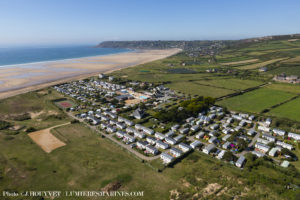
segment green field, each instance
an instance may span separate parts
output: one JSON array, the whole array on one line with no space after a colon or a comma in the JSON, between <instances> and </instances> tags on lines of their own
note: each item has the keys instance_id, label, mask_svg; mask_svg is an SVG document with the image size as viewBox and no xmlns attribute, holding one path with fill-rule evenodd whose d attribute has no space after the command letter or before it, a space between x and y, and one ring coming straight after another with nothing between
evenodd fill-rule
<instances>
[{"instance_id":1,"label":"green field","mask_svg":"<svg viewBox=\"0 0 300 200\"><path fill-rule=\"evenodd\" d=\"M59 98L61 98L64 96L55 91L49 90L49 93L47 89L36 92L31 92L23 94L13 97L2 100L0 100L0 120L5 120L11 122L15 125L18 125L27 127L33 127L37 129L41 129L70 121L67 117L52 101Z\"/></svg>"},{"instance_id":2,"label":"green field","mask_svg":"<svg viewBox=\"0 0 300 200\"><path fill-rule=\"evenodd\" d=\"M269 112L271 114L280 117L288 118L293 120L298 121L300 122L300 99L298 98L296 99L291 101L287 103L273 109Z\"/></svg>"},{"instance_id":3,"label":"green field","mask_svg":"<svg viewBox=\"0 0 300 200\"><path fill-rule=\"evenodd\" d=\"M230 78L226 79L220 79L214 78L216 79L211 79L199 81L194 82L196 83L213 86L218 87L222 87L227 89L236 90L243 90L249 88L255 87L262 84L262 82L253 80L234 79Z\"/></svg>"},{"instance_id":4,"label":"green field","mask_svg":"<svg viewBox=\"0 0 300 200\"><path fill-rule=\"evenodd\" d=\"M197 84L197 82L174 82L176 83L166 84L166 87L168 87L177 91L187 94L203 96L219 97L224 96L231 93L234 93L235 91L227 89L213 87Z\"/></svg>"},{"instance_id":5,"label":"green field","mask_svg":"<svg viewBox=\"0 0 300 200\"><path fill-rule=\"evenodd\" d=\"M43 151L25 134L19 134L12 140L6 141L0 134L1 166L1 173L3 177L0 181L0 190L12 190L16 191L29 190L78 190L82 191L87 190L100 190L109 183L120 182L122 186L119 190L132 191L144 191L145 199L167 199L169 195L169 190L173 188L176 184L166 177L161 175L139 161L116 145L111 143L107 139L102 139L87 128L79 124L75 124L58 128L52 132L67 141L67 145L56 150L48 154Z\"/></svg>"},{"instance_id":6,"label":"green field","mask_svg":"<svg viewBox=\"0 0 300 200\"><path fill-rule=\"evenodd\" d=\"M240 111L250 112L255 113L259 113L263 111L265 109L267 109L275 105L285 101L291 98L296 95L285 92L277 90L265 88L263 88L237 96L223 100L217 103L220 105L225 106L231 110Z\"/></svg>"}]
</instances>

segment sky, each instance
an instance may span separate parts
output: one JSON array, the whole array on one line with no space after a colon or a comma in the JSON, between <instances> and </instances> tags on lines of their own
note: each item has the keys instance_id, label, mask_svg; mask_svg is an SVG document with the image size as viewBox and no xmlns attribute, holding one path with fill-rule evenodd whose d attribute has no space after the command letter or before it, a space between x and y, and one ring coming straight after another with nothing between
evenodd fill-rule
<instances>
[{"instance_id":1,"label":"sky","mask_svg":"<svg viewBox=\"0 0 300 200\"><path fill-rule=\"evenodd\" d=\"M0 0L0 47L6 45L81 44L97 44L102 41L111 40L201 40L224 39L240 39L252 37L272 35L300 33L300 0L295 0Z\"/></svg>"}]
</instances>

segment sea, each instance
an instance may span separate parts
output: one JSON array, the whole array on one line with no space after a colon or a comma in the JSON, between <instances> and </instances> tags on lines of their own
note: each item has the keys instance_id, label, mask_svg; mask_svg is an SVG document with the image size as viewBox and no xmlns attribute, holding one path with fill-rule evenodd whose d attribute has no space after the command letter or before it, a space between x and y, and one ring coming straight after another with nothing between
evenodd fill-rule
<instances>
[{"instance_id":1,"label":"sea","mask_svg":"<svg viewBox=\"0 0 300 200\"><path fill-rule=\"evenodd\" d=\"M133 51L129 49L100 48L96 48L92 46L84 45L78 46L46 46L24 47L10 47L0 48L0 67L11 67L22 64L28 64L42 62L53 61L57 61L77 58L99 56L104 55L121 53Z\"/></svg>"}]
</instances>

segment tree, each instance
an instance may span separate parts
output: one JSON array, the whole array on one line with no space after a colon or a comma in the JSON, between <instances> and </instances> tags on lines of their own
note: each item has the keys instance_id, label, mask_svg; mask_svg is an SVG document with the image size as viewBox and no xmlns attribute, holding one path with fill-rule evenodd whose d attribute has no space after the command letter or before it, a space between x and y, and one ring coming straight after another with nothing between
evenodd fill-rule
<instances>
[{"instance_id":1,"label":"tree","mask_svg":"<svg viewBox=\"0 0 300 200\"><path fill-rule=\"evenodd\" d=\"M229 162L230 161L234 161L236 157L234 155L231 151L226 151L224 154L223 158L224 160Z\"/></svg>"}]
</instances>

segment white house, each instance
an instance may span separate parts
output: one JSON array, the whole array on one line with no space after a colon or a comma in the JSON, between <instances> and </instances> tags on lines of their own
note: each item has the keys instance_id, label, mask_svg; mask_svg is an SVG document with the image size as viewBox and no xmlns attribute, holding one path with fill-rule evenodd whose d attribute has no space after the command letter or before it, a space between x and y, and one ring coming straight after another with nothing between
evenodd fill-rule
<instances>
[{"instance_id":1,"label":"white house","mask_svg":"<svg viewBox=\"0 0 300 200\"><path fill-rule=\"evenodd\" d=\"M176 157L176 158L181 156L183 153L182 151L178 149L173 147L173 148L170 149L170 153L175 157Z\"/></svg>"},{"instance_id":2,"label":"white house","mask_svg":"<svg viewBox=\"0 0 300 200\"><path fill-rule=\"evenodd\" d=\"M270 128L265 126L258 126L258 130L265 132L270 132Z\"/></svg>"},{"instance_id":3,"label":"white house","mask_svg":"<svg viewBox=\"0 0 300 200\"><path fill-rule=\"evenodd\" d=\"M176 142L177 143L181 141L184 137L183 135L179 135L175 137L174 138L174 139Z\"/></svg>"},{"instance_id":4,"label":"white house","mask_svg":"<svg viewBox=\"0 0 300 200\"><path fill-rule=\"evenodd\" d=\"M240 156L238 160L236 161L235 165L240 168L243 166L246 160L247 159L243 156Z\"/></svg>"},{"instance_id":5,"label":"white house","mask_svg":"<svg viewBox=\"0 0 300 200\"><path fill-rule=\"evenodd\" d=\"M292 138L296 140L300 140L300 135L295 133L289 132L288 135L288 137Z\"/></svg>"},{"instance_id":6,"label":"white house","mask_svg":"<svg viewBox=\"0 0 300 200\"><path fill-rule=\"evenodd\" d=\"M222 159L226 151L225 150L221 150L217 156L216 158L220 160L221 159Z\"/></svg>"},{"instance_id":7,"label":"white house","mask_svg":"<svg viewBox=\"0 0 300 200\"><path fill-rule=\"evenodd\" d=\"M252 136L256 135L256 131L254 129L250 129L247 133L247 135Z\"/></svg>"},{"instance_id":8,"label":"white house","mask_svg":"<svg viewBox=\"0 0 300 200\"><path fill-rule=\"evenodd\" d=\"M126 142L130 143L135 142L135 138L133 136L126 134L125 133L123 140Z\"/></svg>"},{"instance_id":9,"label":"white house","mask_svg":"<svg viewBox=\"0 0 300 200\"><path fill-rule=\"evenodd\" d=\"M136 145L137 145L138 148L142 149L146 149L146 145L147 147L148 143L144 141L137 141Z\"/></svg>"},{"instance_id":10,"label":"white house","mask_svg":"<svg viewBox=\"0 0 300 200\"><path fill-rule=\"evenodd\" d=\"M266 145L270 143L270 141L265 139L259 138L257 138L257 142L261 143Z\"/></svg>"},{"instance_id":11,"label":"white house","mask_svg":"<svg viewBox=\"0 0 300 200\"><path fill-rule=\"evenodd\" d=\"M183 128L178 131L182 134L187 134L189 132L189 128Z\"/></svg>"},{"instance_id":12,"label":"white house","mask_svg":"<svg viewBox=\"0 0 300 200\"><path fill-rule=\"evenodd\" d=\"M265 156L265 154L261 152L255 151L250 152L254 155L258 156L256 157L261 157Z\"/></svg>"},{"instance_id":13,"label":"white house","mask_svg":"<svg viewBox=\"0 0 300 200\"><path fill-rule=\"evenodd\" d=\"M267 152L268 151L270 147L264 144L258 142L255 144L255 148L263 152Z\"/></svg>"},{"instance_id":14,"label":"white house","mask_svg":"<svg viewBox=\"0 0 300 200\"><path fill-rule=\"evenodd\" d=\"M191 127L191 131L195 132L199 130L200 128L200 126L199 125L195 125Z\"/></svg>"},{"instance_id":15,"label":"white house","mask_svg":"<svg viewBox=\"0 0 300 200\"><path fill-rule=\"evenodd\" d=\"M196 139L200 139L204 137L205 133L206 132L201 131L203 132L199 132L195 137Z\"/></svg>"},{"instance_id":16,"label":"white house","mask_svg":"<svg viewBox=\"0 0 300 200\"><path fill-rule=\"evenodd\" d=\"M179 147L183 152L187 152L191 150L191 147L188 145L184 143L181 143L180 142Z\"/></svg>"},{"instance_id":17,"label":"white house","mask_svg":"<svg viewBox=\"0 0 300 200\"><path fill-rule=\"evenodd\" d=\"M210 143L216 143L217 142L217 138L213 136L214 137L212 137L207 141Z\"/></svg>"},{"instance_id":18,"label":"white house","mask_svg":"<svg viewBox=\"0 0 300 200\"><path fill-rule=\"evenodd\" d=\"M157 140L156 143L156 147L158 148L165 149L169 148L169 145L159 140Z\"/></svg>"},{"instance_id":19,"label":"white house","mask_svg":"<svg viewBox=\"0 0 300 200\"><path fill-rule=\"evenodd\" d=\"M116 136L119 138L123 138L126 133L122 131L121 132L120 130L116 132Z\"/></svg>"},{"instance_id":20,"label":"white house","mask_svg":"<svg viewBox=\"0 0 300 200\"><path fill-rule=\"evenodd\" d=\"M156 132L154 136L156 136L154 137L160 140L163 140L165 137L165 135L161 133L157 132Z\"/></svg>"},{"instance_id":21,"label":"white house","mask_svg":"<svg viewBox=\"0 0 300 200\"><path fill-rule=\"evenodd\" d=\"M268 134L262 134L262 138L263 138L271 142L275 142L276 140L276 138L275 137Z\"/></svg>"},{"instance_id":22,"label":"white house","mask_svg":"<svg viewBox=\"0 0 300 200\"><path fill-rule=\"evenodd\" d=\"M202 150L205 154L209 154L211 152L215 149L215 145L214 144L210 144L208 145Z\"/></svg>"},{"instance_id":23,"label":"white house","mask_svg":"<svg viewBox=\"0 0 300 200\"><path fill-rule=\"evenodd\" d=\"M146 147L146 151L149 153L154 155L158 154L159 151L154 147L150 145L147 145Z\"/></svg>"},{"instance_id":24,"label":"white house","mask_svg":"<svg viewBox=\"0 0 300 200\"><path fill-rule=\"evenodd\" d=\"M147 136L143 133L138 131L139 130L134 130L134 136L141 139L145 138Z\"/></svg>"},{"instance_id":25,"label":"white house","mask_svg":"<svg viewBox=\"0 0 300 200\"><path fill-rule=\"evenodd\" d=\"M189 145L193 148L194 149L202 144L200 141L196 140L194 141Z\"/></svg>"},{"instance_id":26,"label":"white house","mask_svg":"<svg viewBox=\"0 0 300 200\"><path fill-rule=\"evenodd\" d=\"M148 136L146 139L146 140L149 144L154 145L156 144L156 139L152 137Z\"/></svg>"},{"instance_id":27,"label":"white house","mask_svg":"<svg viewBox=\"0 0 300 200\"><path fill-rule=\"evenodd\" d=\"M116 125L118 129L125 129L126 127L127 126L123 123L117 122Z\"/></svg>"},{"instance_id":28,"label":"white house","mask_svg":"<svg viewBox=\"0 0 300 200\"><path fill-rule=\"evenodd\" d=\"M277 141L276 144L277 145L287 149L292 150L294 149L293 145L289 144L279 141Z\"/></svg>"},{"instance_id":29,"label":"white house","mask_svg":"<svg viewBox=\"0 0 300 200\"><path fill-rule=\"evenodd\" d=\"M275 129L275 128L272 130L274 134L281 136L284 136L286 133L286 131L279 129Z\"/></svg>"},{"instance_id":30,"label":"white house","mask_svg":"<svg viewBox=\"0 0 300 200\"><path fill-rule=\"evenodd\" d=\"M164 152L162 154L161 152L160 158L162 159L163 163L167 164L171 163L174 159L172 156Z\"/></svg>"},{"instance_id":31,"label":"white house","mask_svg":"<svg viewBox=\"0 0 300 200\"><path fill-rule=\"evenodd\" d=\"M225 142L222 146L223 149L229 149L230 147L230 145L231 143L227 141L228 142Z\"/></svg>"},{"instance_id":32,"label":"white house","mask_svg":"<svg viewBox=\"0 0 300 200\"><path fill-rule=\"evenodd\" d=\"M175 145L177 143L175 139L174 141L174 139L170 137L166 137L165 139L166 143L170 144L171 145Z\"/></svg>"}]
</instances>

